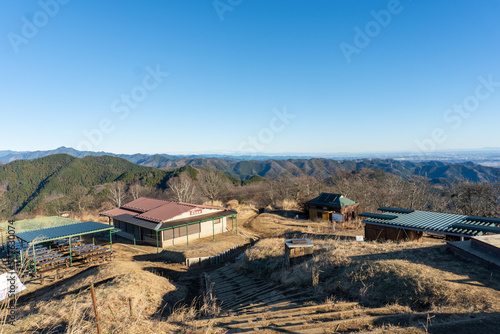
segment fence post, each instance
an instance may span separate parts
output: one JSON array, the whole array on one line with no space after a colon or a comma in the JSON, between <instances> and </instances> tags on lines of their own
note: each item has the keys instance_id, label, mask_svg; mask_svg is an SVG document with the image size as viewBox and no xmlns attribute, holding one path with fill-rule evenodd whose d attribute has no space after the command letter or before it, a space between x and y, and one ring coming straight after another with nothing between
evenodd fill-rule
<instances>
[{"instance_id":1,"label":"fence post","mask_svg":"<svg viewBox=\"0 0 500 334\"><path fill-rule=\"evenodd\" d=\"M98 312L97 307L96 298L94 288L94 284L92 283L90 290L91 290L91 294L93 306L94 312L95 312L96 324L98 334L101 334L101 329L100 325Z\"/></svg>"}]
</instances>

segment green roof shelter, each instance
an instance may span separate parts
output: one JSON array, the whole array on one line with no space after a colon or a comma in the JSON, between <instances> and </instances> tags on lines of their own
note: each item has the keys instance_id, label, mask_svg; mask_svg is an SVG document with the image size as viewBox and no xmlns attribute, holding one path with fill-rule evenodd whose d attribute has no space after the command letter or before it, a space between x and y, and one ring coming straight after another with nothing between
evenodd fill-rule
<instances>
[{"instance_id":1,"label":"green roof shelter","mask_svg":"<svg viewBox=\"0 0 500 334\"><path fill-rule=\"evenodd\" d=\"M330 193L321 193L319 196L306 202L308 209L310 219L320 219L329 221L344 222L349 222L357 217L357 211L358 203L340 194Z\"/></svg>"},{"instance_id":2,"label":"green roof shelter","mask_svg":"<svg viewBox=\"0 0 500 334\"><path fill-rule=\"evenodd\" d=\"M24 232L44 229L52 227L63 226L72 224L79 223L79 221L63 217L57 216L51 216L47 217L44 217L28 219L13 221L15 222L0 222L0 240L3 249L9 234L18 234Z\"/></svg>"},{"instance_id":3,"label":"green roof shelter","mask_svg":"<svg viewBox=\"0 0 500 334\"><path fill-rule=\"evenodd\" d=\"M110 241L110 248L112 251L112 233L116 232L115 227L106 224L90 221L67 225L52 227L43 229L23 232L14 234L21 243L27 243L33 250L34 257L36 257L36 245L42 243L64 239L68 239L69 245L69 249L70 263L72 263L71 238L76 237L109 231ZM22 245L21 250L24 248Z\"/></svg>"},{"instance_id":4,"label":"green roof shelter","mask_svg":"<svg viewBox=\"0 0 500 334\"><path fill-rule=\"evenodd\" d=\"M470 216L455 214L386 207L381 207L377 209L382 213L364 213L360 214L365 225L365 239L371 241L422 241L423 233L437 234L444 235L448 241L453 241L462 240L477 236L481 236L489 233L496 234L500 234L500 218Z\"/></svg>"}]
</instances>

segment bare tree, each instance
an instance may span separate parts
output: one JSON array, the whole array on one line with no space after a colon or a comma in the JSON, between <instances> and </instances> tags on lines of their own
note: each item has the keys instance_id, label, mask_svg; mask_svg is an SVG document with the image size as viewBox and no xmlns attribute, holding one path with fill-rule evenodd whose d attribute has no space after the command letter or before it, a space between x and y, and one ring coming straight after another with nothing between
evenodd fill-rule
<instances>
[{"instance_id":1,"label":"bare tree","mask_svg":"<svg viewBox=\"0 0 500 334\"><path fill-rule=\"evenodd\" d=\"M139 198L144 195L147 191L147 189L138 182L133 183L135 184L130 185L128 190L131 197L135 200Z\"/></svg>"},{"instance_id":2,"label":"bare tree","mask_svg":"<svg viewBox=\"0 0 500 334\"><path fill-rule=\"evenodd\" d=\"M453 200L458 212L465 215L489 216L493 216L498 213L499 187L487 182L480 183L465 182L453 188Z\"/></svg>"},{"instance_id":3,"label":"bare tree","mask_svg":"<svg viewBox=\"0 0 500 334\"><path fill-rule=\"evenodd\" d=\"M198 181L198 186L202 194L208 198L213 205L214 200L218 200L222 197L223 193L227 190L229 181L225 175L221 172L214 169L204 169L199 172L197 177Z\"/></svg>"},{"instance_id":4,"label":"bare tree","mask_svg":"<svg viewBox=\"0 0 500 334\"><path fill-rule=\"evenodd\" d=\"M92 197L88 194L89 192L87 188L82 186L77 186L79 187L74 188L70 195L75 206L77 206L80 212L87 208L90 204L92 201Z\"/></svg>"},{"instance_id":5,"label":"bare tree","mask_svg":"<svg viewBox=\"0 0 500 334\"><path fill-rule=\"evenodd\" d=\"M125 186L121 181L117 181L112 183L108 186L108 190L109 192L108 199L116 206L120 208L122 204L126 197Z\"/></svg>"},{"instance_id":6,"label":"bare tree","mask_svg":"<svg viewBox=\"0 0 500 334\"><path fill-rule=\"evenodd\" d=\"M184 202L189 203L194 203L197 198L197 190L194 182L190 176L183 172L179 177L171 178L167 183L170 190L171 190L176 201Z\"/></svg>"}]
</instances>

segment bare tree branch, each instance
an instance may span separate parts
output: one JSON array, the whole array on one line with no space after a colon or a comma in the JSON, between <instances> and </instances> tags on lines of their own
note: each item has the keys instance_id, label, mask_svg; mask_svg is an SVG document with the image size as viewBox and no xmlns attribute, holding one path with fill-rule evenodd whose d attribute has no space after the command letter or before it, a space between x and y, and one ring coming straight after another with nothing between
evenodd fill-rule
<instances>
[{"instance_id":1,"label":"bare tree branch","mask_svg":"<svg viewBox=\"0 0 500 334\"><path fill-rule=\"evenodd\" d=\"M116 206L120 208L122 204L126 197L125 186L121 181L117 181L112 183L108 186L108 190L109 192L108 199Z\"/></svg>"}]
</instances>

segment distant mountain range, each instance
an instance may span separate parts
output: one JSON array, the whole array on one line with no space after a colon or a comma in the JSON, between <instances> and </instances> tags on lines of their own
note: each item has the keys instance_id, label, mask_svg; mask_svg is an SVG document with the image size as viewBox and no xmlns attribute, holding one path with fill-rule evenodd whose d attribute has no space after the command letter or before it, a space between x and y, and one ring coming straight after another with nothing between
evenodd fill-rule
<instances>
[{"instance_id":1,"label":"distant mountain range","mask_svg":"<svg viewBox=\"0 0 500 334\"><path fill-rule=\"evenodd\" d=\"M317 158L339 160L380 159L391 159L401 161L441 161L453 163L472 162L488 166L500 167L500 148L490 148L490 147L474 150L455 150L435 151L423 153L414 152L368 153L307 154L299 153L249 155L227 154L179 154L175 155L165 154L118 154L106 152L80 151L63 146L53 150L37 151L14 151L8 150L0 151L0 164L11 162L17 160L34 159L56 154L67 154L75 157L96 156L101 156L105 155L123 158L133 163L155 167L160 167L168 162L186 159L194 159L217 158L236 161L249 161L254 160L258 161L275 160L302 159L310 159Z\"/></svg>"},{"instance_id":2,"label":"distant mountain range","mask_svg":"<svg viewBox=\"0 0 500 334\"><path fill-rule=\"evenodd\" d=\"M168 170L188 166L199 168L211 167L223 172L229 176L243 180L247 180L255 175L267 178L273 178L278 175L299 176L307 175L325 178L344 172L349 172L363 168L369 168L386 172L405 178L413 176L423 176L429 178L435 183L447 183L460 180L475 182L489 181L496 182L500 177L500 169L464 160L464 157L454 160L449 158L452 153L448 151L448 161L436 161L430 160L413 161L400 156L393 159L384 158L370 159L346 159L342 160L321 158L287 157L268 157L200 155L192 155L188 156L160 154L151 155L147 154L116 154L105 152L99 152L79 151L72 148L62 147L54 150L28 152L0 151L0 162L7 163L11 161L33 159L58 154L66 154L75 157L98 156L111 156L121 158L138 165ZM472 158L477 155L495 157L497 149L485 149L475 153L467 151L460 151L468 157Z\"/></svg>"}]
</instances>

